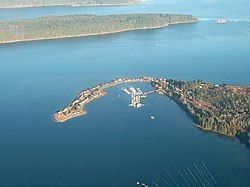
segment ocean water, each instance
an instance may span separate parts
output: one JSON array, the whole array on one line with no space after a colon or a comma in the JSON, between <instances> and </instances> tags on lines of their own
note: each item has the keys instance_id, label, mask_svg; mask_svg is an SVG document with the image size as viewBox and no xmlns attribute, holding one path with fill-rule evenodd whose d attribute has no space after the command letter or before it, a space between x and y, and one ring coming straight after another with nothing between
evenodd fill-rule
<instances>
[{"instance_id":1,"label":"ocean water","mask_svg":"<svg viewBox=\"0 0 250 187\"><path fill-rule=\"evenodd\" d=\"M97 186L118 187L136 186L137 181L153 186L153 182L161 186L177 186L166 173L165 168L180 186L188 186L179 174L178 169L188 180L187 168L195 174L195 165L201 168L204 162L217 183L210 179L209 184L216 186L250 186L250 150L238 140L204 132L196 128L190 118L174 102L163 96L153 94L144 99L145 107L138 110L127 107L131 99L120 90L131 85L122 85L108 90L108 95L86 106L87 115L56 125L52 119L53 113L73 100L76 93L97 83L120 77L129 77L150 76L188 80L201 79L211 82L250 85L250 22L249 1L244 0L236 1L160 1L146 1L146 5L138 6L110 7L64 7L0 10L0 19L26 18L49 15L80 13L110 14L115 13L148 12L188 13L196 15L200 20L198 24L178 25L156 30L126 32L118 34L46 41L26 42L4 45L0 45L0 78L1 82L0 93L0 186ZM218 25L213 22L218 18L224 18L230 21L224 25ZM202 186L201 180L198 185L189 175L189 186ZM150 90L150 86L135 84L143 90ZM151 115L155 116L155 120L150 119ZM163 177L169 184L164 182Z\"/></svg>"},{"instance_id":2,"label":"ocean water","mask_svg":"<svg viewBox=\"0 0 250 187\"><path fill-rule=\"evenodd\" d=\"M209 19L225 18L230 19L236 21L242 20L249 21L249 12L250 2L247 0L239 0L236 2L233 0L191 0L187 1L177 0L146 0L142 5L128 6L121 6L99 7L69 7L65 6L59 7L28 8L12 9L0 9L0 19L11 19L30 18L43 16L50 15L58 15L77 14L81 13L90 14L109 14L132 13L153 13L157 12L162 13L178 13L191 14L206 20Z\"/></svg>"}]
</instances>

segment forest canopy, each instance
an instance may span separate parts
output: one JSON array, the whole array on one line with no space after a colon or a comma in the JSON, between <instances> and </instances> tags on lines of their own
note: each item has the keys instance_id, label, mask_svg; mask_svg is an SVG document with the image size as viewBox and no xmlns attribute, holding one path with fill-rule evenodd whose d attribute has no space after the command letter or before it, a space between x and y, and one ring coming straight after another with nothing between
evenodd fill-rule
<instances>
[{"instance_id":1,"label":"forest canopy","mask_svg":"<svg viewBox=\"0 0 250 187\"><path fill-rule=\"evenodd\" d=\"M100 16L94 15L78 15L56 16L48 16L39 18L19 20L5 21L0 22L0 43L7 43L20 41L39 40L45 39L64 38L71 37L103 34L119 32L130 30L141 29L158 28L168 26L169 24L186 23L195 22L198 20L194 17L189 15L171 14L122 14L120 15L104 15Z\"/></svg>"}]
</instances>

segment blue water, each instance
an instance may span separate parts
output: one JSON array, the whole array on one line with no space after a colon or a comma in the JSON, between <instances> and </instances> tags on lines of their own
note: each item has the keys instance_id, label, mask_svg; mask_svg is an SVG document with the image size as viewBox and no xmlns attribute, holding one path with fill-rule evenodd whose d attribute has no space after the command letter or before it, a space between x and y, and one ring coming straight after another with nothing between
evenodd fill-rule
<instances>
[{"instance_id":1,"label":"blue water","mask_svg":"<svg viewBox=\"0 0 250 187\"><path fill-rule=\"evenodd\" d=\"M0 19L26 18L56 14L89 13L104 14L138 12L168 12L196 14L201 20L198 24L179 25L157 30L128 32L113 35L68 39L10 44L0 46L0 78L1 82L0 93L0 186L125 186L136 186L137 181L144 182L152 187L152 180L163 186L162 176L173 186L170 180L163 171L166 167L180 185L185 186L177 172L189 167L193 172L194 163L198 164L205 163L213 175L218 186L249 186L250 160L250 150L236 139L232 139L201 131L195 127L191 119L172 101L159 95L151 95L142 101L147 105L139 110L132 109L127 106L130 101L129 97L122 92L120 87L110 89L107 96L96 101L87 106L88 115L56 125L51 118L54 112L73 100L77 92L101 81L107 81L119 77L130 77L149 76L191 80L199 78L210 82L250 85L250 52L250 22L249 1L163 1L148 1L144 6L69 8L71 7L0 10ZM215 24L214 20L221 17L229 19L228 23L222 26ZM150 86L138 85L144 90L150 90ZM154 115L156 119L150 121L150 115ZM194 187L195 182L189 182Z\"/></svg>"},{"instance_id":2,"label":"blue water","mask_svg":"<svg viewBox=\"0 0 250 187\"><path fill-rule=\"evenodd\" d=\"M142 5L131 6L127 6L95 7L55 7L33 8L9 9L0 9L0 19L15 19L37 17L48 15L58 15L77 14L81 13L92 14L108 14L131 13L150 13L154 12L171 13L182 13L191 14L203 19L210 19L225 18L230 19L236 21L241 20L250 21L249 14L250 0L238 0L236 3L235 0L191 0L187 1L179 0L145 0L145 3Z\"/></svg>"}]
</instances>

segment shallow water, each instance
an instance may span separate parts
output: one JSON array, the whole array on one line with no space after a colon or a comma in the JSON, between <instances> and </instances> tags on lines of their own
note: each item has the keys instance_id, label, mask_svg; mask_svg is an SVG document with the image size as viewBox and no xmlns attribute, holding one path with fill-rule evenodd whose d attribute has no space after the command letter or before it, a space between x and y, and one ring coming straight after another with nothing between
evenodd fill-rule
<instances>
[{"instance_id":1,"label":"shallow water","mask_svg":"<svg viewBox=\"0 0 250 187\"><path fill-rule=\"evenodd\" d=\"M134 11L141 12L185 12L196 15L203 20L196 24L178 25L156 30L127 32L112 35L45 41L0 45L0 80L2 80L0 90L0 148L0 180L1 186L56 186L136 186L136 181L142 181L149 185L154 181L164 187L164 182L160 180L162 176L171 184L171 180L163 171L166 167L180 185L185 186L177 171L188 167L193 171L194 163L198 164L205 163L219 186L248 186L249 182L250 162L250 152L245 145L236 140L201 131L195 127L192 121L175 103L164 97L152 94L142 101L147 105L139 111L128 107L130 98L121 91L121 86L108 90L108 95L94 102L87 106L87 115L56 126L51 117L54 112L73 100L77 92L102 81L107 81L120 77L130 77L149 76L191 80L199 78L210 82L250 85L249 75L250 71L250 22L247 21L250 17L246 9L248 1L205 1L206 4L194 1L185 2L185 6L178 6L182 1L148 1L147 5L126 7L48 8L12 9L12 15L6 10L0 10L0 18L33 17L50 14L60 14L83 13L95 11L96 14L122 12L126 13ZM226 25L216 25L213 19L221 16L232 19ZM144 90L149 90L150 86L138 85ZM156 119L151 121L150 115L154 115Z\"/></svg>"}]
</instances>

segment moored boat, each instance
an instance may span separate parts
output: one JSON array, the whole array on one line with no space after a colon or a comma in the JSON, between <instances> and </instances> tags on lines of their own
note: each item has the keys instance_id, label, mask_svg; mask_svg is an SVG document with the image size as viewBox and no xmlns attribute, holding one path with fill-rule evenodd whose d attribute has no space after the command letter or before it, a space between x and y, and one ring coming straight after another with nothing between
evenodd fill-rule
<instances>
[{"instance_id":1,"label":"moored boat","mask_svg":"<svg viewBox=\"0 0 250 187\"><path fill-rule=\"evenodd\" d=\"M220 19L215 22L218 24L225 24L227 21L224 19Z\"/></svg>"}]
</instances>

